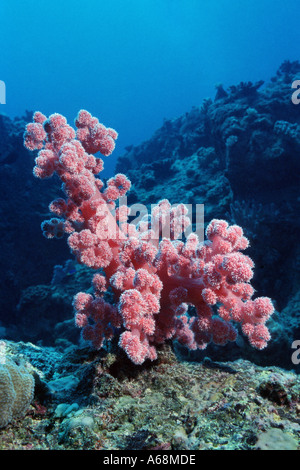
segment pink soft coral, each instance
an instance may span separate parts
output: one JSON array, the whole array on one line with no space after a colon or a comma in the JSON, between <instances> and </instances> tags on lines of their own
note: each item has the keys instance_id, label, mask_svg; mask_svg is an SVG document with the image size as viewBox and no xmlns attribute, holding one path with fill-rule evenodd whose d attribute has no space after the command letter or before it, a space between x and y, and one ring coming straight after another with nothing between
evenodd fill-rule
<instances>
[{"instance_id":1,"label":"pink soft coral","mask_svg":"<svg viewBox=\"0 0 300 470\"><path fill-rule=\"evenodd\" d=\"M49 238L60 238L64 233L68 233L68 244L77 261L102 272L94 275L93 282L94 294L78 293L74 299L76 325L82 329L84 338L92 343L95 348L101 348L105 339L111 339L116 329L121 329L119 344L135 364L141 364L148 358L152 360L156 358L156 345L173 338L191 349L204 349L210 341L220 345L236 339L237 333L232 323L240 323L243 331L254 348L263 349L271 337L265 324L274 309L269 298L263 297L252 300L254 291L250 283L253 273L253 261L240 252L248 247L248 242L239 226L229 226L225 220L212 220L206 230L207 241L200 244L196 234L191 233L185 243L176 239L190 224L186 207L182 204L172 208L168 200L161 200L153 210L149 221L142 220L137 228L127 223L128 207L121 206L115 210L115 201L130 189L130 181L121 173L107 181L107 188L103 190L103 182L96 176L103 168L103 160L92 155L99 151L106 157L113 151L117 134L113 129L107 128L83 109L75 120L77 132L69 126L63 116L54 114L47 118L39 112L34 114L34 123L28 124L25 135L25 146L30 150L39 149L33 174L40 178L49 178L55 172L62 180L67 199L58 198L48 206L55 217L42 224L43 234ZM109 286L116 298L114 306L108 303L102 298ZM190 305L194 306L197 316L191 317L186 314ZM166 238L164 228L168 225L170 233Z\"/></svg>"}]
</instances>

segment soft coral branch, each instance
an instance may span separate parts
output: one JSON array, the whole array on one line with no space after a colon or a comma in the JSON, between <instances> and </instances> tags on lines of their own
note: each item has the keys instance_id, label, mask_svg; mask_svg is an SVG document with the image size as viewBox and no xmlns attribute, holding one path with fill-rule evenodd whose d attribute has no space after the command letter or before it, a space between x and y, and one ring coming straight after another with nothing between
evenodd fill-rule
<instances>
[{"instance_id":1,"label":"soft coral branch","mask_svg":"<svg viewBox=\"0 0 300 470\"><path fill-rule=\"evenodd\" d=\"M74 297L75 320L78 327L82 328L84 338L92 343L95 348L101 348L105 339L111 339L116 329L121 329L119 344L134 363L141 364L148 358L152 360L156 358L156 345L173 338L191 349L204 349L210 341L222 345L235 340L238 335L233 323L240 323L243 331L254 348L263 349L271 337L265 324L274 309L269 297L252 299L254 291L250 283L254 265L250 258L241 253L249 245L241 228L235 225L230 227L225 220L213 220L206 229L207 242L199 243L197 234L191 233L185 242L176 239L190 224L186 207L182 204L172 208L168 200L161 200L152 212L150 220L141 222L138 228L127 223L128 209L122 205L115 212L115 201L130 189L130 181L122 173L108 180L106 189L97 175L103 170L103 159L94 156L98 151L107 157L114 150L117 133L113 129L107 128L83 109L75 120L77 132L69 126L63 116L54 113L48 119L41 113L35 113L33 123L27 125L24 138L26 147L30 150L39 150L33 175L42 179L50 177L55 173L60 177L67 199L58 198L49 205L50 211L56 216L42 224L43 234L49 238L61 238L64 233L68 234L68 244L77 261L96 270L102 269L104 274L96 273L93 279L94 294L79 293ZM112 306L104 300L103 295L109 287L113 290L116 302ZM197 316L191 318L187 313L189 305L194 305ZM164 237L164 228L168 224L170 228L170 237Z\"/></svg>"}]
</instances>

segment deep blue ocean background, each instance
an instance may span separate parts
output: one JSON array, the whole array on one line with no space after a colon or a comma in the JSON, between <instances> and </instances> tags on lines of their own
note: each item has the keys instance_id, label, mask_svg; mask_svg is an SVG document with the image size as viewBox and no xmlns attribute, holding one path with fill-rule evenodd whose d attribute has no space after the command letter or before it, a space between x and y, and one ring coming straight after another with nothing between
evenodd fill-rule
<instances>
[{"instance_id":1,"label":"deep blue ocean background","mask_svg":"<svg viewBox=\"0 0 300 470\"><path fill-rule=\"evenodd\" d=\"M84 108L100 119L105 125L113 127L120 133L117 147L112 157L106 161L105 176L113 174L116 158L123 153L126 146L147 140L164 120L174 118L200 104L205 97L214 97L216 83L223 83L224 87L244 81L268 80L284 60L296 60L299 55L299 22L300 0L114 0L64 1L2 0L0 6L0 79L6 82L7 104L1 106L1 111L12 117L24 115L25 110L39 110L48 115L55 112L63 114L72 123L79 109Z\"/></svg>"}]
</instances>

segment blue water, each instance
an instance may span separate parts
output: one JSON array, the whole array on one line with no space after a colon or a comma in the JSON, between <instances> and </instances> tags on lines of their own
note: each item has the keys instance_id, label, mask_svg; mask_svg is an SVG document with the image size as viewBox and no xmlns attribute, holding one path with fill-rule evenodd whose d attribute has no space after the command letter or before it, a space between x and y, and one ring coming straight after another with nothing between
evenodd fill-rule
<instances>
[{"instance_id":1,"label":"blue water","mask_svg":"<svg viewBox=\"0 0 300 470\"><path fill-rule=\"evenodd\" d=\"M112 0L65 1L2 0L0 4L0 42L1 46L0 77L6 84L7 100L0 110L12 117L23 115L25 110L39 110L48 115L54 112L64 114L71 123L80 108L87 109L108 126L114 127L120 133L117 149L106 163L106 174L112 174L117 156L122 154L126 145L137 144L151 136L154 130L161 126L163 119L177 117L207 97L214 97L216 84L222 82L225 87L243 81L269 80L284 59L295 60L299 57L299 22L300 4L299 0Z\"/></svg>"}]
</instances>

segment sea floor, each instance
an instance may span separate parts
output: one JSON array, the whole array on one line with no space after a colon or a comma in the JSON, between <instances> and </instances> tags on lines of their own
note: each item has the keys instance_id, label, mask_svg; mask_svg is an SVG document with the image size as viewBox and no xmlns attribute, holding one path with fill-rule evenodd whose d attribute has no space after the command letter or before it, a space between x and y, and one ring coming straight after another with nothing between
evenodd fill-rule
<instances>
[{"instance_id":1,"label":"sea floor","mask_svg":"<svg viewBox=\"0 0 300 470\"><path fill-rule=\"evenodd\" d=\"M30 367L35 377L35 397L23 418L12 421L0 430L0 450L33 450L224 450L279 449L300 450L300 377L293 372L274 367L262 367L241 359L234 362L215 363L207 358L201 363L179 361L170 346L163 347L159 352L158 360L138 367L133 365L122 353L110 353L102 357L90 350L71 347L64 351L36 346L30 343L7 342L6 349L9 356L30 362Z\"/></svg>"}]
</instances>

